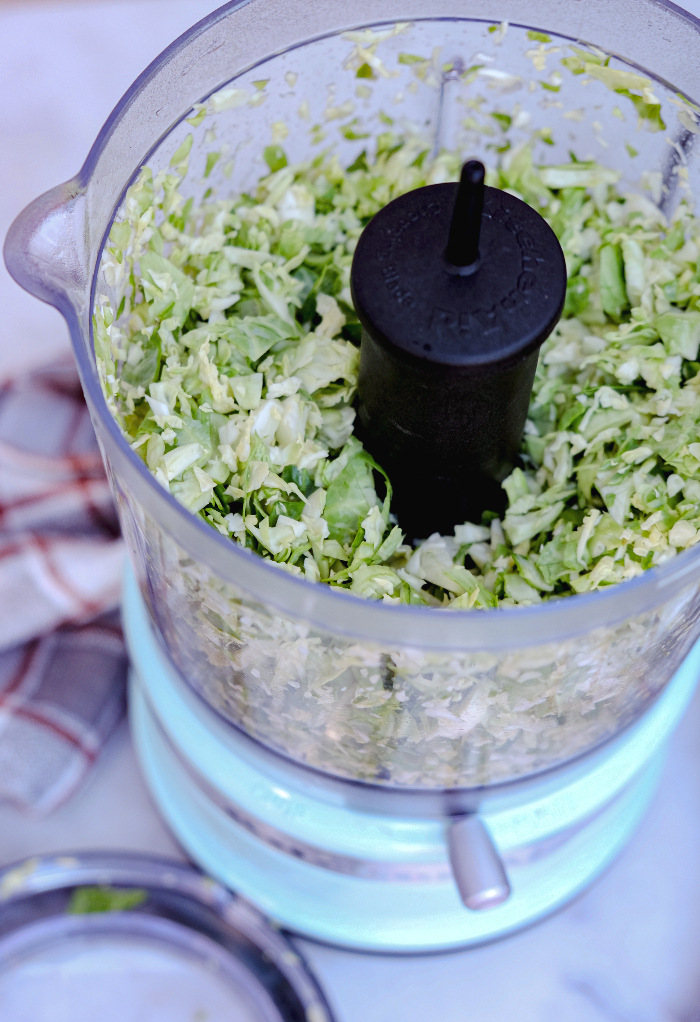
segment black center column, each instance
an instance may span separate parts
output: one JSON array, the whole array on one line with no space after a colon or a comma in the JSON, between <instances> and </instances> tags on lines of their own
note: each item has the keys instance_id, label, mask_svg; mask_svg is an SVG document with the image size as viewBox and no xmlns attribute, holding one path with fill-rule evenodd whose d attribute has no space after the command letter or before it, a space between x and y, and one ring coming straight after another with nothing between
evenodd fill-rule
<instances>
[{"instance_id":1,"label":"black center column","mask_svg":"<svg viewBox=\"0 0 700 1022\"><path fill-rule=\"evenodd\" d=\"M539 348L559 320L566 291L566 267L559 242L546 221L530 206L501 190L485 187L483 165L472 160L463 167L460 184L432 185L406 193L382 209L365 228L354 255L351 283L354 304L363 328L359 385L358 436L389 477L394 488L393 509L409 539L424 538L436 531L451 534L456 523L479 520L483 510L503 510L502 480L511 472L521 444Z\"/></svg>"}]
</instances>

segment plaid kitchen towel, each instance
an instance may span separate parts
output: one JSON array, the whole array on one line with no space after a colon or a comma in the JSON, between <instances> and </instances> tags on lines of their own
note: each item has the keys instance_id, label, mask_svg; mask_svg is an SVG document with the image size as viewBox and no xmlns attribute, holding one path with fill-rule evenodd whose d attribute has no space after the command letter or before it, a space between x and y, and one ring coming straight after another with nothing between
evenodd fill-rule
<instances>
[{"instance_id":1,"label":"plaid kitchen towel","mask_svg":"<svg viewBox=\"0 0 700 1022\"><path fill-rule=\"evenodd\" d=\"M127 660L118 616L123 546L98 448L73 363L66 360L0 386L0 797L36 814L47 814L72 794L124 712Z\"/></svg>"}]
</instances>

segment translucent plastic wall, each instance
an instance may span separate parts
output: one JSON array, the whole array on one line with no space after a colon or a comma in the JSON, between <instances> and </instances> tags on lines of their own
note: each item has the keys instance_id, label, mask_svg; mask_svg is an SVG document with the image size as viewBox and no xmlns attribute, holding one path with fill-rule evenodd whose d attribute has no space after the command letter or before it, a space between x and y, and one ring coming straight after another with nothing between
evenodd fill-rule
<instances>
[{"instance_id":1,"label":"translucent plastic wall","mask_svg":"<svg viewBox=\"0 0 700 1022\"><path fill-rule=\"evenodd\" d=\"M209 188L222 197L250 189L266 170L261 151L282 135L289 162L310 158L331 145L345 167L384 130L418 134L433 152L447 146L492 165L529 140L536 164L595 159L620 171L620 191L635 190L668 209L696 184L694 113L662 80L649 83L660 103L664 130L650 131L633 99L588 74L577 74L576 50L583 3L473 5L481 20L458 20L448 4L433 5L435 19L378 25L348 34L348 13L341 4L316 5L319 35L338 24L344 30L280 52L284 32L277 21L270 31L272 58L261 62L270 3L255 1L224 12L147 73L116 116L82 177L36 209L30 259L14 271L28 287L61 307L71 324L85 383L142 590L165 646L185 678L220 713L264 744L331 774L387 785L438 788L489 784L544 769L593 747L637 717L667 682L700 632L699 555L692 551L621 586L530 608L488 612L447 612L366 602L284 574L192 517L161 489L122 438L104 402L92 360L87 289L99 247L94 231L101 218L105 228L141 164L158 173L192 133L189 169L179 191L198 202ZM649 9L651 17L632 34L624 29L624 4L600 4L599 19L585 40L605 46L618 39L621 51L661 76L676 68L667 51L674 38L683 39L687 57L700 47L694 22L656 3L634 3L634 10ZM92 295L106 296L116 313L126 284L97 270ZM251 31L252 66L227 82L225 52L231 46L230 73L246 67L244 44L235 32L236 21ZM171 128L152 114L159 89L172 113L174 89L182 119ZM61 271L45 226L54 217L64 235ZM307 4L289 34L315 31ZM138 112L150 92L150 121ZM693 91L692 69L678 88ZM609 67L635 71L615 56ZM220 154L207 176L207 154ZM668 35L657 61L659 31ZM501 22L519 17L526 27Z\"/></svg>"}]
</instances>

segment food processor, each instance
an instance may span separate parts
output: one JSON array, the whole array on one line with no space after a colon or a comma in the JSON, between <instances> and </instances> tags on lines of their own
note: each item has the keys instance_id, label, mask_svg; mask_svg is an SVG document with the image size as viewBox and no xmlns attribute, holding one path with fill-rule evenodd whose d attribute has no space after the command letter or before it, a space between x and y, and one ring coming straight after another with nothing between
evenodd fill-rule
<instances>
[{"instance_id":1,"label":"food processor","mask_svg":"<svg viewBox=\"0 0 700 1022\"><path fill-rule=\"evenodd\" d=\"M95 330L109 327L128 286L106 247L110 230L143 166L164 178L190 162L178 190L193 201L247 192L265 172L264 150L283 141L288 162L312 159L330 146L346 168L387 128L421 136L431 153L450 148L490 166L527 143L538 165L593 159L618 172L618 190L638 193L668 213L697 186L695 100L700 100L700 22L663 0L472 0L357 2L297 0L249 0L223 6L176 41L142 74L112 113L78 176L36 200L14 223L4 248L9 271L24 288L59 309L68 322L84 387L132 559L124 594L124 618L132 660L131 717L136 750L155 800L184 848L212 875L250 900L281 926L330 943L365 950L415 952L466 946L503 936L544 916L581 891L605 869L628 841L654 793L668 740L693 693L700 668L700 552L693 548L625 583L529 607L481 611L447 611L366 601L286 573L221 535L167 494L123 437L102 390L117 364L95 360ZM638 78L604 81L586 73L587 55Z\"/></svg>"}]
</instances>

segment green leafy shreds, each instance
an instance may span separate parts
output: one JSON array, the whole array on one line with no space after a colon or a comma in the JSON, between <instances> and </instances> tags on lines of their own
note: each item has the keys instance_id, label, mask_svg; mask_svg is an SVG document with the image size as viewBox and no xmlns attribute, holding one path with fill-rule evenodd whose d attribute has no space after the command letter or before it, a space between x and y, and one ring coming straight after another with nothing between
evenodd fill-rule
<instances>
[{"instance_id":1,"label":"green leafy shreds","mask_svg":"<svg viewBox=\"0 0 700 1022\"><path fill-rule=\"evenodd\" d=\"M661 103L651 89L651 80L633 72L602 65L589 54L585 54L581 51L575 51L579 56L575 58L564 58L562 63L575 73L583 72L600 81L617 94L627 97L634 106L638 116L639 124L651 132L665 131L666 126L661 114Z\"/></svg>"},{"instance_id":2,"label":"green leafy shreds","mask_svg":"<svg viewBox=\"0 0 700 1022\"><path fill-rule=\"evenodd\" d=\"M432 536L411 550L390 514L391 486L353 434L359 330L348 285L352 253L365 223L395 195L437 180L455 180L461 163L456 152L430 159L420 141L385 132L344 171L334 155L291 166L278 146L264 152L272 173L259 181L255 194L194 207L181 196L179 173L142 171L126 200L103 257L103 277L117 301L98 295L94 318L96 354L108 402L134 448L166 489L218 531L289 572L383 602L446 606L455 610L531 604L616 583L663 562L700 539L700 291L698 222L682 202L669 225L649 199L616 192L617 173L590 161L538 168L527 145L509 150L492 182L518 193L542 211L563 243L569 277L564 317L541 349L520 464L504 482L509 505L503 520L489 513L482 524L456 524L453 536ZM620 74L580 52L575 58L587 73L654 106L645 80Z\"/></svg>"},{"instance_id":3,"label":"green leafy shreds","mask_svg":"<svg viewBox=\"0 0 700 1022\"><path fill-rule=\"evenodd\" d=\"M373 474L370 466L362 456L362 451L350 458L339 474L330 484L327 490L324 517L328 524L330 537L342 544L352 543L358 531L361 522L378 502L374 486Z\"/></svg>"},{"instance_id":4,"label":"green leafy shreds","mask_svg":"<svg viewBox=\"0 0 700 1022\"><path fill-rule=\"evenodd\" d=\"M275 172L287 166L287 156L283 149L278 145L270 145L265 148L264 153L264 158L271 172Z\"/></svg>"},{"instance_id":5,"label":"green leafy shreds","mask_svg":"<svg viewBox=\"0 0 700 1022\"><path fill-rule=\"evenodd\" d=\"M140 889L117 888L103 885L99 886L86 886L74 888L67 910L69 914L83 914L112 912L128 910L137 907L145 902L148 897L147 891Z\"/></svg>"}]
</instances>

